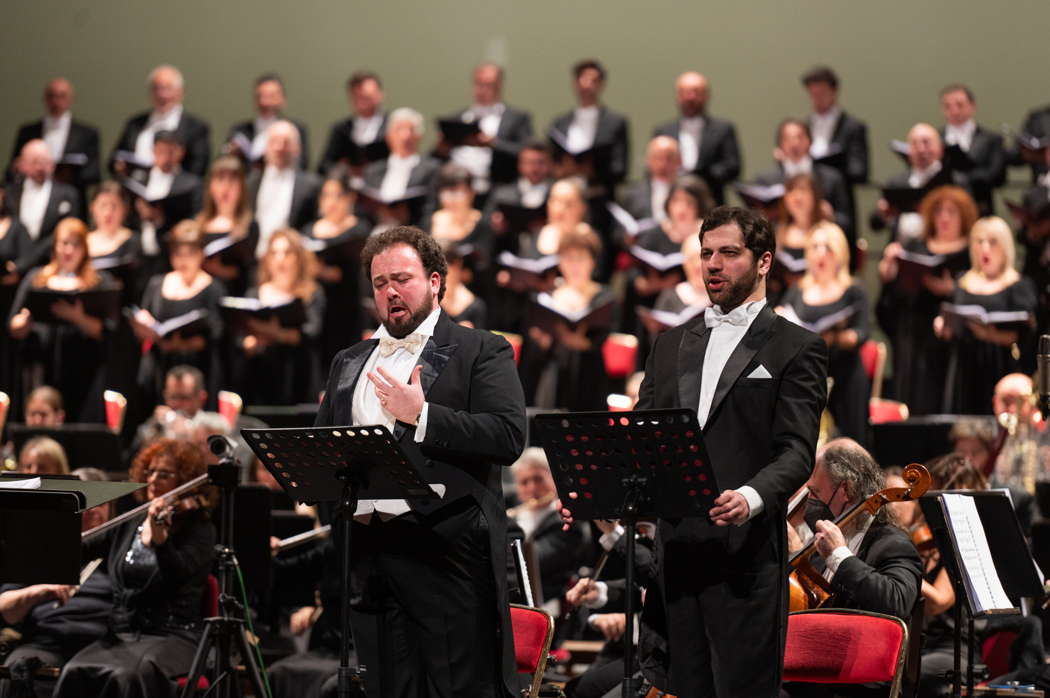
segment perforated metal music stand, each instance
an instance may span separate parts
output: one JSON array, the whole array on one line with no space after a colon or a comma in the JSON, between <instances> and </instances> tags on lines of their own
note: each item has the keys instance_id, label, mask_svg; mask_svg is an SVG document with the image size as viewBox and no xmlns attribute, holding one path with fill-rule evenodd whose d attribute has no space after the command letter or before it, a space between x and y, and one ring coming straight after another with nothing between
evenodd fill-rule
<instances>
[{"instance_id":1,"label":"perforated metal music stand","mask_svg":"<svg viewBox=\"0 0 1050 698\"><path fill-rule=\"evenodd\" d=\"M621 519L626 532L626 624L623 638L625 664L622 693L624 697L637 695L638 681L633 676L633 601L635 542L635 524L642 518L680 518L706 516L720 492L705 448L695 411L683 408L627 412L597 412L541 414L535 417L534 428L538 442L546 452L558 492L564 505L571 509L574 519Z\"/></svg>"},{"instance_id":2,"label":"perforated metal music stand","mask_svg":"<svg viewBox=\"0 0 1050 698\"><path fill-rule=\"evenodd\" d=\"M338 682L338 697L350 698L355 672L350 669L349 658L352 635L350 620L350 574L351 524L359 499L404 499L410 502L435 499L437 495L417 470L418 456L405 451L383 425L266 429L242 429L241 433L249 446L282 487L294 500L310 504L326 501L338 501L337 515L342 541L340 552L342 571L342 636ZM357 673L366 669L358 666Z\"/></svg>"}]
</instances>

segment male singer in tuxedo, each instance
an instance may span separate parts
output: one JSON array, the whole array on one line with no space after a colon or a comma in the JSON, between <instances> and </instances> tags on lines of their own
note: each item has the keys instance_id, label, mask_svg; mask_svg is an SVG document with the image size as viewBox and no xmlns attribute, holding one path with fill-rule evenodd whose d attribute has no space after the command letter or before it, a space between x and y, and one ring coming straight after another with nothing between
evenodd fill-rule
<instances>
[{"instance_id":1,"label":"male singer in tuxedo","mask_svg":"<svg viewBox=\"0 0 1050 698\"><path fill-rule=\"evenodd\" d=\"M730 122L710 115L705 111L711 94L706 77L694 70L679 75L675 83L676 98L680 113L679 119L658 126L654 131L653 136L666 135L676 139L680 146L683 169L699 176L704 180L718 204L724 204L724 186L739 177L742 161L734 125Z\"/></svg>"},{"instance_id":2,"label":"male singer in tuxedo","mask_svg":"<svg viewBox=\"0 0 1050 698\"><path fill-rule=\"evenodd\" d=\"M635 220L652 219L662 221L667 217L666 206L668 196L681 167L680 147L677 141L669 136L656 136L650 140L646 150L646 169L645 178L626 187L621 194L620 201L622 206Z\"/></svg>"},{"instance_id":3,"label":"male singer in tuxedo","mask_svg":"<svg viewBox=\"0 0 1050 698\"><path fill-rule=\"evenodd\" d=\"M306 172L298 167L301 146L298 130L292 122L280 119L269 127L263 168L252 172L248 179L248 193L259 229L259 240L256 251L258 258L264 254L272 234L277 229L288 226L299 229L316 216L321 182L319 177L311 172Z\"/></svg>"},{"instance_id":4,"label":"male singer in tuxedo","mask_svg":"<svg viewBox=\"0 0 1050 698\"><path fill-rule=\"evenodd\" d=\"M27 142L20 151L16 166L20 178L6 192L7 204L28 231L30 238L41 243L35 249L47 258L51 245L49 238L58 222L65 217L81 217L80 196L72 186L58 181L54 177L55 164L45 140L35 139Z\"/></svg>"},{"instance_id":5,"label":"male singer in tuxedo","mask_svg":"<svg viewBox=\"0 0 1050 698\"><path fill-rule=\"evenodd\" d=\"M378 224L417 224L436 208L436 180L440 162L435 158L419 153L419 146L424 133L424 120L422 115L414 109L402 107L392 111L386 123L385 136L389 155L383 159L369 164L363 172L364 183L378 198L376 210L370 212ZM416 191L421 192L418 197L410 195Z\"/></svg>"},{"instance_id":6,"label":"male singer in tuxedo","mask_svg":"<svg viewBox=\"0 0 1050 698\"><path fill-rule=\"evenodd\" d=\"M387 117L383 107L383 87L378 75L369 71L355 71L348 80L346 87L353 114L332 124L318 170L323 176L337 164L342 163L351 167L355 175L359 176L366 165L386 158L389 152L385 139Z\"/></svg>"},{"instance_id":7,"label":"male singer in tuxedo","mask_svg":"<svg viewBox=\"0 0 1050 698\"><path fill-rule=\"evenodd\" d=\"M506 516L502 506L499 466L509 466L523 450L526 425L524 399L509 343L497 335L456 325L440 308L447 268L442 250L430 235L413 227L395 227L371 238L360 255L371 284L381 326L372 338L340 352L334 359L316 425L384 424L403 447L419 454L425 480L445 487L438 503L408 503L401 500L361 501L354 517L352 537L354 581L360 597L353 610L353 631L359 662L366 666L366 693L371 698L504 697L516 679L506 584Z\"/></svg>"},{"instance_id":8,"label":"male singer in tuxedo","mask_svg":"<svg viewBox=\"0 0 1050 698\"><path fill-rule=\"evenodd\" d=\"M300 146L299 169L308 170L309 156L308 128L302 122L287 118L283 114L287 101L283 80L277 73L266 73L256 79L254 88L255 118L237 123L231 129L227 138L226 150L242 158L249 165L259 163L263 159L266 149L268 128L279 120L284 119L294 124L299 133Z\"/></svg>"},{"instance_id":9,"label":"male singer in tuxedo","mask_svg":"<svg viewBox=\"0 0 1050 698\"><path fill-rule=\"evenodd\" d=\"M951 172L943 166L944 146L940 134L933 126L925 123L917 123L909 130L907 141L907 151L908 169L886 180L884 188L907 188L920 190L917 200L937 187L954 183ZM894 232L895 237L901 235L916 236L921 234L921 222L914 210L899 210L884 198L880 198L870 220L871 228L877 231L889 226Z\"/></svg>"},{"instance_id":10,"label":"male singer in tuxedo","mask_svg":"<svg viewBox=\"0 0 1050 698\"><path fill-rule=\"evenodd\" d=\"M176 131L186 150L182 168L202 178L206 171L210 155L210 140L208 123L185 111L182 104L184 95L184 79L180 70L170 65L160 65L151 72L148 81L151 109L131 117L126 123L110 158L109 165L112 172L122 175L129 173L131 167L149 168L151 164L153 138L156 132L165 130ZM130 163L122 158L122 153L130 153L135 157Z\"/></svg>"},{"instance_id":11,"label":"male singer in tuxedo","mask_svg":"<svg viewBox=\"0 0 1050 698\"><path fill-rule=\"evenodd\" d=\"M869 149L866 123L847 113L839 104L839 77L829 66L818 66L802 75L801 81L808 94L813 110L808 119L812 137L811 157L833 167L841 173L852 190L852 186L867 183L869 175Z\"/></svg>"},{"instance_id":12,"label":"male singer in tuxedo","mask_svg":"<svg viewBox=\"0 0 1050 698\"><path fill-rule=\"evenodd\" d=\"M946 148L950 146L956 146L966 155L959 163L949 156L945 161L957 182L971 191L982 216L993 215L993 190L1004 184L1006 179L1006 156L1002 136L981 126L975 121L976 103L973 92L963 84L953 84L945 87L940 94L941 105L946 123L939 131Z\"/></svg>"},{"instance_id":13,"label":"male singer in tuxedo","mask_svg":"<svg viewBox=\"0 0 1050 698\"><path fill-rule=\"evenodd\" d=\"M74 100L74 90L71 82L64 78L56 78L47 83L44 93L45 116L41 119L21 126L16 137L8 170L9 176L14 174L14 161L24 145L31 140L42 139L47 145L52 158L58 167L56 178L75 187L81 196L81 207L85 204L86 189L100 181L99 157L99 133L97 128L74 119L71 111Z\"/></svg>"},{"instance_id":14,"label":"male singer in tuxedo","mask_svg":"<svg viewBox=\"0 0 1050 698\"><path fill-rule=\"evenodd\" d=\"M200 177L181 168L185 150L176 132L163 130L156 133L153 140L153 166L148 170L135 170L127 177L143 186L145 197L135 197L133 223L141 227L144 237L150 234L145 228L146 224L154 226L154 233L165 234L177 223L196 214L201 208L203 183Z\"/></svg>"},{"instance_id":15,"label":"male singer in tuxedo","mask_svg":"<svg viewBox=\"0 0 1050 698\"><path fill-rule=\"evenodd\" d=\"M678 696L732 698L777 696L780 684L787 616L785 507L787 498L805 483L812 469L820 416L826 400L826 347L820 337L776 315L765 301L766 281L776 244L770 222L749 210L721 206L705 217L700 233L703 276L712 305L703 316L659 336L648 358L638 409L685 407L697 410L705 445L721 491L708 517L659 521L656 556L660 564L659 589L650 589L645 612L661 598L667 612L670 682L664 689Z\"/></svg>"},{"instance_id":16,"label":"male singer in tuxedo","mask_svg":"<svg viewBox=\"0 0 1050 698\"><path fill-rule=\"evenodd\" d=\"M447 158L467 168L474 177L473 187L479 202L483 203L491 188L497 184L511 182L515 178L518 154L523 146L534 135L530 112L506 105L502 99L504 72L500 66L490 63L483 63L475 68L472 81L473 105L457 113L454 118L477 122L480 132L461 144L450 144L441 136L435 151L437 158Z\"/></svg>"}]
</instances>

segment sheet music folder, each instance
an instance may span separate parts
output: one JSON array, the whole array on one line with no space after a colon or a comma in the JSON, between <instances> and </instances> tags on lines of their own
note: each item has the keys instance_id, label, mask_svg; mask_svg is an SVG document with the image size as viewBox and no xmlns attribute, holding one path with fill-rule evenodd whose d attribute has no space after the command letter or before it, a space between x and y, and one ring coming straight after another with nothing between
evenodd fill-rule
<instances>
[{"instance_id":1,"label":"sheet music folder","mask_svg":"<svg viewBox=\"0 0 1050 698\"><path fill-rule=\"evenodd\" d=\"M46 583L78 585L81 566L81 513L86 510L138 490L145 483L82 481L74 476L42 476L40 489L0 489L0 580L4 583L31 584ZM0 482L24 480L28 475L17 473L0 473Z\"/></svg>"}]
</instances>

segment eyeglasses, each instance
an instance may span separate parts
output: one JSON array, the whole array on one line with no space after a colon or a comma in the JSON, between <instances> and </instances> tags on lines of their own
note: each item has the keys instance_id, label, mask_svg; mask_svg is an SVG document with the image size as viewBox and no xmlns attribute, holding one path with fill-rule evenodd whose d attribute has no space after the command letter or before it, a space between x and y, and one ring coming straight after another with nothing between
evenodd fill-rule
<instances>
[{"instance_id":1,"label":"eyeglasses","mask_svg":"<svg viewBox=\"0 0 1050 698\"><path fill-rule=\"evenodd\" d=\"M154 476L161 480L167 480L175 478L177 474L174 472L166 470L152 469L148 469L144 471L145 480L148 480Z\"/></svg>"}]
</instances>

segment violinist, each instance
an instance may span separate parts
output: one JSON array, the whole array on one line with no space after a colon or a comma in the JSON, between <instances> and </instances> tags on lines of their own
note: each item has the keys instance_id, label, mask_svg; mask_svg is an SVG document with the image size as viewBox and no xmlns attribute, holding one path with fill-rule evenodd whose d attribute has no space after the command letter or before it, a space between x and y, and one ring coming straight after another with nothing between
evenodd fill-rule
<instances>
[{"instance_id":1,"label":"violinist","mask_svg":"<svg viewBox=\"0 0 1050 698\"><path fill-rule=\"evenodd\" d=\"M87 538L83 559L102 557L113 587L114 606L106 636L77 653L64 668L55 691L56 698L93 695L166 697L176 695L175 677L188 673L201 629L202 605L217 538L202 495L173 502L164 495L206 471L205 456L200 448L186 441L162 439L144 448L135 458L128 479L148 484L135 495L150 502L147 511L97 536Z\"/></svg>"}]
</instances>

